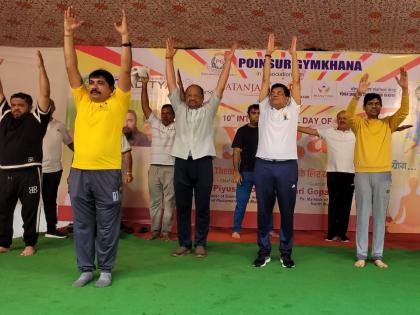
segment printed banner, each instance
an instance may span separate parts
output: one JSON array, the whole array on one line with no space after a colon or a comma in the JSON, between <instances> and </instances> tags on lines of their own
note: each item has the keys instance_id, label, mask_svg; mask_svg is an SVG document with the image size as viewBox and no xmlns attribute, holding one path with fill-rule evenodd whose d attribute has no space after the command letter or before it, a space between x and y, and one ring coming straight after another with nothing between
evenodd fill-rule
<instances>
[{"instance_id":1,"label":"printed banner","mask_svg":"<svg viewBox=\"0 0 420 315\"><path fill-rule=\"evenodd\" d=\"M302 108L299 121L301 125L316 128L326 128L335 125L336 114L347 107L363 73L369 73L370 91L380 94L383 100L382 116L390 115L400 106L401 90L394 79L399 73L399 67L408 69L410 89L410 113L403 124L413 124L412 128L393 134L393 182L389 214L388 231L393 232L409 232L420 233L420 213L416 208L420 200L418 179L420 172L420 55L389 55L353 52L300 52L298 56L302 82ZM247 107L258 100L265 51L255 50L240 50L235 53L234 63L215 122L215 135L217 156L214 160L214 181L211 199L212 225L221 226L231 226L235 201L236 186L233 179L232 153L231 144L237 128L247 123ZM135 113L128 114L127 121L142 140L133 146L134 172L135 181L124 188L125 218L147 220L149 201L147 182L151 136L150 125L145 121L140 102L141 83L136 74L148 69L150 78L148 89L150 105L159 117L161 106L169 102L165 76L165 49L133 49L133 63L132 76L133 96L131 108ZM317 137L298 134L299 176L295 227L303 226L314 229L324 229L328 202L328 193L326 185L326 157L328 149L324 141ZM224 63L223 50L178 50L174 60L176 69L179 68L185 88L193 83L203 86L206 100L212 94ZM94 69L101 68L111 71L118 80L120 48L78 46L77 51L80 70L85 77ZM279 51L273 54L272 62L271 83L291 84L291 59L287 52ZM247 210L246 226L255 226L256 199L253 191ZM67 111L67 125L70 130L73 126L75 110L70 96ZM60 192L60 205L69 206L67 188L63 186ZM361 103L357 111L363 113ZM68 153L65 158L69 161L71 157Z\"/></svg>"}]
</instances>

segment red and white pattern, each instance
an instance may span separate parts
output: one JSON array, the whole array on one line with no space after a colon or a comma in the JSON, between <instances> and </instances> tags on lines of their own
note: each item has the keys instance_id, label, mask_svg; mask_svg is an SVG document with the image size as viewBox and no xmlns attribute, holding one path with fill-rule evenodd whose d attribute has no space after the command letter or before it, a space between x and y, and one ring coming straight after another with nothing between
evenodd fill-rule
<instances>
[{"instance_id":1,"label":"red and white pattern","mask_svg":"<svg viewBox=\"0 0 420 315\"><path fill-rule=\"evenodd\" d=\"M420 49L420 0L377 0L373 1L357 0L298 0L271 1L245 0L225 1L209 0L181 1L167 0L122 0L118 1L106 0L36 0L11 0L0 2L0 45L4 46L35 47L61 47L63 40L63 11L71 3L81 19L86 21L83 28L75 35L77 44L105 46L119 46L120 39L112 24L120 18L122 6L127 12L132 42L135 47L164 47L166 37L175 36L179 48L228 48L235 40L243 49L261 49L265 48L268 31L275 33L279 48L287 49L292 35L298 35L298 49L317 48L328 50L366 51L388 53L418 53Z\"/></svg>"}]
</instances>

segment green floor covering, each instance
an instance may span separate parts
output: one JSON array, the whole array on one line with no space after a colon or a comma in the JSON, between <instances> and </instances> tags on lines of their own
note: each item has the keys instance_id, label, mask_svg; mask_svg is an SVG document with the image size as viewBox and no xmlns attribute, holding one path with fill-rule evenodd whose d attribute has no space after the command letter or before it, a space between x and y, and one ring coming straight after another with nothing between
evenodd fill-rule
<instances>
[{"instance_id":1,"label":"green floor covering","mask_svg":"<svg viewBox=\"0 0 420 315\"><path fill-rule=\"evenodd\" d=\"M21 240L15 240L13 251L0 255L0 314L119 314L123 315L134 314L144 315L161 314L165 315L210 314L312 314L420 314L420 252L386 249L386 260L391 267L386 270L380 270L370 263L362 270L352 266L354 249L331 247L296 247L293 252L297 267L293 269L282 268L278 261L278 253L274 250L271 263L260 269L250 267L256 252L256 245L233 243L209 243L209 256L205 259L197 259L192 256L173 258L168 253L177 246L177 242L147 241L129 235L120 241L119 253L112 288L96 289L92 283L83 288L72 288L71 283L79 275L76 269L72 239L62 240L40 238L38 254L33 257L19 257L23 245Z\"/></svg>"}]
</instances>

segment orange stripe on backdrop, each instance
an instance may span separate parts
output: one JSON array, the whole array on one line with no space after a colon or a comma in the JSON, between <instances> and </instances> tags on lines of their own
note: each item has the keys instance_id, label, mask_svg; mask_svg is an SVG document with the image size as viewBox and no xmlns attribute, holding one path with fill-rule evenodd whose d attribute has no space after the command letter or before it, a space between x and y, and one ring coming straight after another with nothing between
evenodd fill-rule
<instances>
[{"instance_id":1,"label":"orange stripe on backdrop","mask_svg":"<svg viewBox=\"0 0 420 315\"><path fill-rule=\"evenodd\" d=\"M373 55L369 53L366 53L362 55L359 59L359 60L364 62L365 61L371 56Z\"/></svg>"},{"instance_id":2,"label":"orange stripe on backdrop","mask_svg":"<svg viewBox=\"0 0 420 315\"><path fill-rule=\"evenodd\" d=\"M311 107L310 105L305 105L304 107L300 112L301 115L303 113Z\"/></svg>"},{"instance_id":3,"label":"orange stripe on backdrop","mask_svg":"<svg viewBox=\"0 0 420 315\"><path fill-rule=\"evenodd\" d=\"M321 72L322 73L318 76L317 80L322 80L327 73L328 72L325 71Z\"/></svg>"},{"instance_id":4,"label":"orange stripe on backdrop","mask_svg":"<svg viewBox=\"0 0 420 315\"><path fill-rule=\"evenodd\" d=\"M80 51L90 55L90 56L98 58L102 60L118 66L120 66L120 58L121 58L120 54L110 49L105 47L91 46L76 46L76 49ZM150 74L151 76L155 75L159 75L162 76L162 74L158 72L153 69L150 69ZM132 65L135 66L144 66L144 65L138 62L133 60Z\"/></svg>"},{"instance_id":5,"label":"orange stripe on backdrop","mask_svg":"<svg viewBox=\"0 0 420 315\"><path fill-rule=\"evenodd\" d=\"M195 51L191 50L186 50L185 52L189 54L200 63L203 65L207 65L206 64L205 60L200 57Z\"/></svg>"},{"instance_id":6,"label":"orange stripe on backdrop","mask_svg":"<svg viewBox=\"0 0 420 315\"><path fill-rule=\"evenodd\" d=\"M384 82L398 75L400 70L398 68L388 74L377 80L375 81L378 82ZM410 62L402 66L403 67L407 70L411 69L420 64L420 57L417 57L417 58Z\"/></svg>"},{"instance_id":7,"label":"orange stripe on backdrop","mask_svg":"<svg viewBox=\"0 0 420 315\"><path fill-rule=\"evenodd\" d=\"M220 105L222 107L229 109L238 113L241 113L242 115L243 112L234 107L221 102Z\"/></svg>"},{"instance_id":8,"label":"orange stripe on backdrop","mask_svg":"<svg viewBox=\"0 0 420 315\"><path fill-rule=\"evenodd\" d=\"M330 109L336 107L334 106L327 106L327 107L318 112L313 115L314 116L315 116L324 112L328 111Z\"/></svg>"},{"instance_id":9,"label":"orange stripe on backdrop","mask_svg":"<svg viewBox=\"0 0 420 315\"><path fill-rule=\"evenodd\" d=\"M338 77L337 77L336 81L340 81L347 77L350 73L351 72L347 71L343 73Z\"/></svg>"}]
</instances>

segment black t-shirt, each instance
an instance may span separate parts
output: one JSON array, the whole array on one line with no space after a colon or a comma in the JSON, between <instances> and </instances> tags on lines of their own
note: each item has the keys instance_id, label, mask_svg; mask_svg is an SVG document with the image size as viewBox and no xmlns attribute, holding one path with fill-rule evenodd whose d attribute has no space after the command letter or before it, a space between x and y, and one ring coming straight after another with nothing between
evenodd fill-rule
<instances>
[{"instance_id":1,"label":"black t-shirt","mask_svg":"<svg viewBox=\"0 0 420 315\"><path fill-rule=\"evenodd\" d=\"M238 129L232 144L232 148L241 148L241 154L240 171L247 171L249 172L254 170L255 158L257 150L258 144L258 127L252 127L245 125Z\"/></svg>"},{"instance_id":2,"label":"black t-shirt","mask_svg":"<svg viewBox=\"0 0 420 315\"><path fill-rule=\"evenodd\" d=\"M42 148L43 138L46 132L50 117L50 113L44 113L37 107L33 112L25 114L18 119L13 118L10 107L5 99L0 105L0 169L10 169L42 165Z\"/></svg>"}]
</instances>

